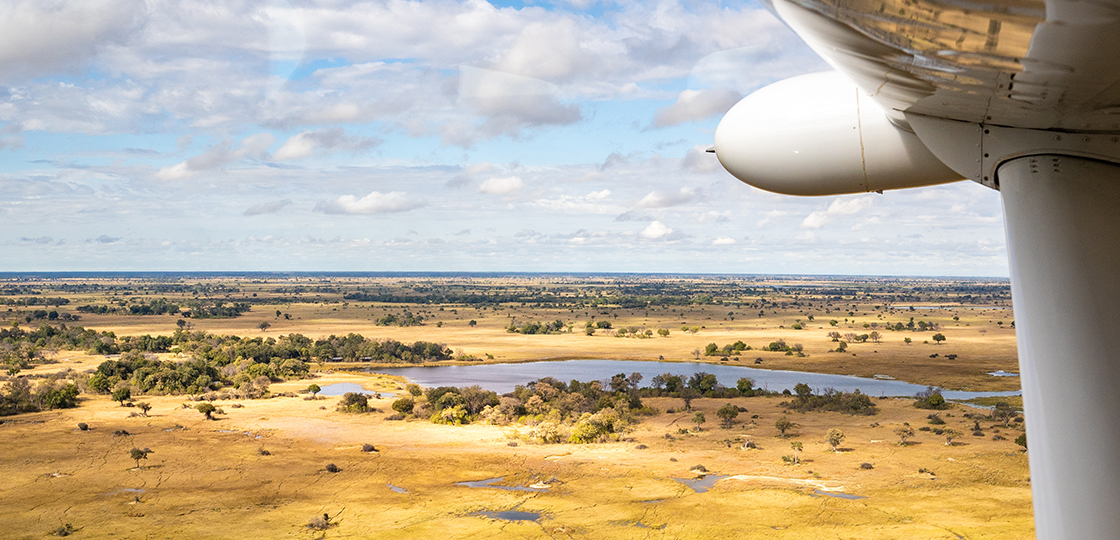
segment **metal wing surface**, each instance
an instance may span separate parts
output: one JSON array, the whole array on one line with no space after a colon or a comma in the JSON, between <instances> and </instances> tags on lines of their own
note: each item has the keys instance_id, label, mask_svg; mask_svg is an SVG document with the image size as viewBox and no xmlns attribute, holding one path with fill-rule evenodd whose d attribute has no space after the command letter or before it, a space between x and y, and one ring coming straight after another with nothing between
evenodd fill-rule
<instances>
[{"instance_id":1,"label":"metal wing surface","mask_svg":"<svg viewBox=\"0 0 1120 540\"><path fill-rule=\"evenodd\" d=\"M1120 1L1032 0L964 1L940 0L769 0L769 7L807 41L814 50L887 109L892 121L908 128L903 112L987 125L1075 132L1120 132Z\"/></svg>"}]
</instances>

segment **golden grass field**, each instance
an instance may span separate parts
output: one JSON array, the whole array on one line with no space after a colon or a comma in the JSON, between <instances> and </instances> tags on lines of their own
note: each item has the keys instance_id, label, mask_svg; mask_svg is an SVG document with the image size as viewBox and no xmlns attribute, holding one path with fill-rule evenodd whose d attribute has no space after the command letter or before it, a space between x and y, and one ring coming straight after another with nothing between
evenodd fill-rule
<instances>
[{"instance_id":1,"label":"golden grass field","mask_svg":"<svg viewBox=\"0 0 1120 540\"><path fill-rule=\"evenodd\" d=\"M930 414L901 399L876 399L881 412L871 417L835 413L785 413L778 398L698 399L692 404L710 419L697 433L689 412L666 413L683 405L680 399L650 398L644 401L662 412L635 425L624 443L538 445L519 439L527 426L437 425L422 421L386 421L391 400L371 402L380 412L350 415L334 411L337 398L306 400L302 396L215 403L226 412L209 422L180 396L133 396L154 405L149 417L128 417L134 411L102 396L82 395L79 408L0 418L0 505L6 518L2 537L40 538L69 523L78 538L902 538L1028 538L1034 535L1027 458L1013 441L1021 430L981 420L984 436L971 436L973 422L962 415L982 411L958 404L941 414L949 425L966 433L952 445L930 432L919 432L909 445L899 445L893 430L907 421L916 431ZM256 307L241 318L192 320L195 329L253 337L297 332L314 337L355 332L369 337L437 341L473 355L493 354L496 361L578 358L694 361L693 350L742 340L756 349L776 339L803 344L806 358L749 350L737 362L757 367L861 375L886 375L910 382L973 390L1017 390L1018 379L987 376L992 370L1018 371L1010 310L875 310L873 298L848 312L819 313L804 331L789 328L805 315L797 308L756 310L718 305L626 310L508 307L480 310L469 307L411 306L433 316L424 327L377 327L370 319L403 309L400 305L312 302ZM853 344L847 353L830 353L829 319L839 320L837 331L864 333L863 322L905 321L911 317L938 322L947 342L936 346L927 333L885 332L881 343ZM302 391L311 383L359 382L371 391L399 392L404 381L387 376L344 371L329 362L313 379L273 383L272 393ZM78 325L122 334L173 333L177 316L84 316ZM615 327L670 328L670 337L641 339L582 334L583 320L610 319ZM504 331L510 320L556 320L576 323L574 333L525 336ZM104 358L59 350L56 362L24 373L93 368ZM672 478L692 478L695 464L726 478L700 494ZM499 477L507 487L549 482L546 492L461 487L453 484ZM719 427L714 411L728 401L748 409L729 430ZM540 513L539 521L506 521L476 513L514 509ZM800 425L790 437L779 437L773 422L784 413ZM835 453L823 440L828 428L842 429L847 437ZM799 466L783 463L793 440L804 443ZM330 514L332 526L324 531L306 528L312 517ZM137 468L128 451L136 446L154 451ZM682 324L704 327L694 334L679 331ZM857 500L832 497L816 492L862 496ZM362 453L363 443L375 444L379 452ZM740 449L744 439L756 442L758 449ZM325 472L327 463L335 463L342 472ZM292 319L274 316L277 308Z\"/></svg>"}]
</instances>

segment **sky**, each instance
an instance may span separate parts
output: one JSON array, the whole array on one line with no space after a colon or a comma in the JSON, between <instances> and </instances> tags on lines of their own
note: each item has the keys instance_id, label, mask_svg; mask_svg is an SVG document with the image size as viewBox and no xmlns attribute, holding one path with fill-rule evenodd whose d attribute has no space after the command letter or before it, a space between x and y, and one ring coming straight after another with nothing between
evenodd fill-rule
<instances>
[{"instance_id":1,"label":"sky","mask_svg":"<svg viewBox=\"0 0 1120 540\"><path fill-rule=\"evenodd\" d=\"M784 78L829 69L784 24L754 2L560 0L555 2L275 0L6 0L0 3L0 241L0 271L482 271L1007 276L1008 270L999 193L970 182L876 194L802 198L767 193L740 183L723 170L708 149L721 115L744 95Z\"/></svg>"}]
</instances>

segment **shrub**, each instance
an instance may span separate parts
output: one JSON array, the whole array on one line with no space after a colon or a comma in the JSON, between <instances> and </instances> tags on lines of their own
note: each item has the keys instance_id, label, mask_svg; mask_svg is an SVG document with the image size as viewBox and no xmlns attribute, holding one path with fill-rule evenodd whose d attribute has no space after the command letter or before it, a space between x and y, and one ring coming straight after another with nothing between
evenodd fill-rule
<instances>
[{"instance_id":1,"label":"shrub","mask_svg":"<svg viewBox=\"0 0 1120 540\"><path fill-rule=\"evenodd\" d=\"M259 447L257 451L258 455L263 456L270 456L271 452L263 447Z\"/></svg>"},{"instance_id":2,"label":"shrub","mask_svg":"<svg viewBox=\"0 0 1120 540\"><path fill-rule=\"evenodd\" d=\"M940 416L934 413L927 416L930 424L937 425L941 425L946 424L944 420L940 418Z\"/></svg>"},{"instance_id":3,"label":"shrub","mask_svg":"<svg viewBox=\"0 0 1120 540\"><path fill-rule=\"evenodd\" d=\"M57 529L53 530L50 534L54 536L65 537L72 534L77 531L71 524L67 523L58 527Z\"/></svg>"},{"instance_id":4,"label":"shrub","mask_svg":"<svg viewBox=\"0 0 1120 540\"><path fill-rule=\"evenodd\" d=\"M336 473L341 472L341 469L333 463L330 463L325 466L325 470L330 473Z\"/></svg>"},{"instance_id":5,"label":"shrub","mask_svg":"<svg viewBox=\"0 0 1120 540\"><path fill-rule=\"evenodd\" d=\"M375 452L379 452L375 446L373 444L365 443L362 447L361 451L364 452L368 453Z\"/></svg>"},{"instance_id":6,"label":"shrub","mask_svg":"<svg viewBox=\"0 0 1120 540\"><path fill-rule=\"evenodd\" d=\"M392 403L392 408L402 415L412 414L415 404L415 402L412 397L403 397L396 400Z\"/></svg>"},{"instance_id":7,"label":"shrub","mask_svg":"<svg viewBox=\"0 0 1120 540\"><path fill-rule=\"evenodd\" d=\"M865 462L860 465L860 468L865 470L869 470L873 469L873 465L867 462Z\"/></svg>"},{"instance_id":8,"label":"shrub","mask_svg":"<svg viewBox=\"0 0 1120 540\"><path fill-rule=\"evenodd\" d=\"M83 422L77 424L77 426L79 430L84 431L89 431L89 425Z\"/></svg>"},{"instance_id":9,"label":"shrub","mask_svg":"<svg viewBox=\"0 0 1120 540\"><path fill-rule=\"evenodd\" d=\"M330 519L328 514L324 514L321 516L317 516L311 520L306 527L312 530L319 530L321 531L329 529L330 525Z\"/></svg>"},{"instance_id":10,"label":"shrub","mask_svg":"<svg viewBox=\"0 0 1120 540\"><path fill-rule=\"evenodd\" d=\"M384 420L389 421L400 421L405 419L404 415L398 414L394 414L385 417Z\"/></svg>"},{"instance_id":11,"label":"shrub","mask_svg":"<svg viewBox=\"0 0 1120 540\"><path fill-rule=\"evenodd\" d=\"M352 413L366 412L369 410L368 403L368 399L365 394L352 392L346 392L338 403L337 410L341 412L354 412Z\"/></svg>"}]
</instances>

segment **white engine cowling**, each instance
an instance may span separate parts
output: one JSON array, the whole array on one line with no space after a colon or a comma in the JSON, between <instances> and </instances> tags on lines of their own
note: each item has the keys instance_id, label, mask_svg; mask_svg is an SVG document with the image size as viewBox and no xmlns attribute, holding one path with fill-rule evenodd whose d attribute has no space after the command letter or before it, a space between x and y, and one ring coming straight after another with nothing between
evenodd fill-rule
<instances>
[{"instance_id":1,"label":"white engine cowling","mask_svg":"<svg viewBox=\"0 0 1120 540\"><path fill-rule=\"evenodd\" d=\"M767 86L744 98L725 115L715 132L715 151L722 165L733 175L745 183L767 191L793 195L831 195L925 186L962 180L961 176L940 162L913 133L895 126L881 107L838 72L823 72L790 78Z\"/></svg>"}]
</instances>

